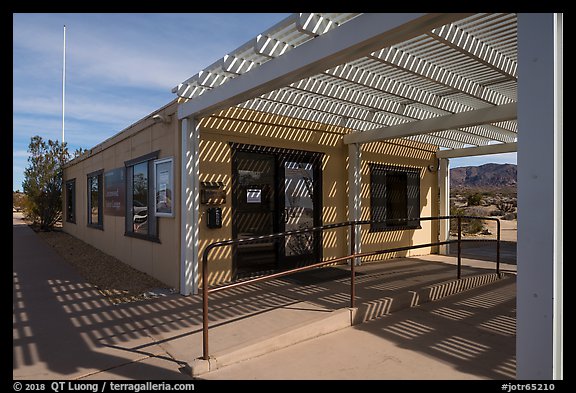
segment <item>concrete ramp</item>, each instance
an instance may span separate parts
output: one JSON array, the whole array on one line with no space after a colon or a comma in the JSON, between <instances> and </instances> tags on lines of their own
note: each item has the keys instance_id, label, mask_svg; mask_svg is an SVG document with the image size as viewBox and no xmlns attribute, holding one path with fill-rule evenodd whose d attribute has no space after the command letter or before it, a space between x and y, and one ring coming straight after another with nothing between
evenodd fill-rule
<instances>
[{"instance_id":1,"label":"concrete ramp","mask_svg":"<svg viewBox=\"0 0 576 393\"><path fill-rule=\"evenodd\" d=\"M199 351L202 347L201 334L198 330L184 342L170 340L163 346L175 359L184 360L187 364L183 371L195 377L241 361L257 357L274 351L408 308L414 307L458 293L506 279L510 275L493 273L483 269L463 267L461 280L457 280L455 265L408 258L358 266L356 281L356 308L350 308L350 281L346 267L334 267L315 270L308 276L302 274L275 280L246 288L282 303L275 307L221 323L211 323L209 333L210 360L202 360ZM211 301L211 308L220 309L221 300L216 293ZM197 355L191 358L192 352L182 353L184 347L193 348ZM255 297L246 293L246 302ZM237 304L242 304L242 296L237 296ZM233 305L230 301L223 304ZM232 307L229 313L234 314ZM327 279L323 281L323 273Z\"/></svg>"}]
</instances>

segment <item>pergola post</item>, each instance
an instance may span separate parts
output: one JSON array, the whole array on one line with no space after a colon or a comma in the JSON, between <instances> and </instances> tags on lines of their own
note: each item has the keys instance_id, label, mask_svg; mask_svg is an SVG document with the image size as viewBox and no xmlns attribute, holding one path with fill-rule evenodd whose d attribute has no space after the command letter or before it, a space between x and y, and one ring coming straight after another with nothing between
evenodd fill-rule
<instances>
[{"instance_id":1,"label":"pergola post","mask_svg":"<svg viewBox=\"0 0 576 393\"><path fill-rule=\"evenodd\" d=\"M562 241L563 237L562 216L562 165L563 93L562 75L563 45L562 15L549 13L519 13L518 19L518 172L517 330L516 335L517 367L517 379L562 379L562 303L563 299L562 278Z\"/></svg>"},{"instance_id":2,"label":"pergola post","mask_svg":"<svg viewBox=\"0 0 576 393\"><path fill-rule=\"evenodd\" d=\"M199 130L196 120L191 117L185 117L181 122L181 242L181 249L180 254L181 264L180 293L185 296L198 293L198 243L199 195Z\"/></svg>"},{"instance_id":3,"label":"pergola post","mask_svg":"<svg viewBox=\"0 0 576 393\"><path fill-rule=\"evenodd\" d=\"M450 186L449 163L449 159L445 158L441 158L437 161L439 162L438 175L439 197L439 216L446 216L450 215ZM439 242L449 240L450 232L450 220L439 220ZM450 251L449 249L449 245L442 245L438 247L440 254L448 255Z\"/></svg>"},{"instance_id":4,"label":"pergola post","mask_svg":"<svg viewBox=\"0 0 576 393\"><path fill-rule=\"evenodd\" d=\"M361 145L353 143L348 145L348 155L349 163L348 167L349 199L348 203L349 207L349 220L351 221L360 220L361 216ZM355 251L357 253L361 251L361 226L357 225L357 226L352 227L354 231ZM356 258L354 261L356 266L361 264L360 258Z\"/></svg>"}]
</instances>

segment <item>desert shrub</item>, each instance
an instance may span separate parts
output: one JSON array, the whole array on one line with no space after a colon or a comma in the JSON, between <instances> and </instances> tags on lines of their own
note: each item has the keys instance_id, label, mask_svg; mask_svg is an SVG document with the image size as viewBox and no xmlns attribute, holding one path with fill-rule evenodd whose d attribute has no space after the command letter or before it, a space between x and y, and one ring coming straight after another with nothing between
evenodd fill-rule
<instances>
[{"instance_id":1,"label":"desert shrub","mask_svg":"<svg viewBox=\"0 0 576 393\"><path fill-rule=\"evenodd\" d=\"M474 193L467 196L467 200L468 206L479 206L482 199L482 194L478 193Z\"/></svg>"},{"instance_id":2,"label":"desert shrub","mask_svg":"<svg viewBox=\"0 0 576 393\"><path fill-rule=\"evenodd\" d=\"M515 207L513 202L500 202L496 204L496 206L499 210L503 212L503 214L510 212L513 212Z\"/></svg>"},{"instance_id":3,"label":"desert shrub","mask_svg":"<svg viewBox=\"0 0 576 393\"><path fill-rule=\"evenodd\" d=\"M453 216L464 215L465 213L464 209L455 206L451 206L450 209L450 215ZM457 232L457 219L453 218L454 219L450 219L450 232L454 233Z\"/></svg>"},{"instance_id":4,"label":"desert shrub","mask_svg":"<svg viewBox=\"0 0 576 393\"><path fill-rule=\"evenodd\" d=\"M481 219L477 219L461 218L461 225L462 233L475 234L481 232L483 229L483 222ZM470 211L470 209L465 209L452 206L450 210L450 216L478 215L476 211ZM457 218L450 219L450 232L454 234L458 232L457 222Z\"/></svg>"},{"instance_id":5,"label":"desert shrub","mask_svg":"<svg viewBox=\"0 0 576 393\"><path fill-rule=\"evenodd\" d=\"M26 205L27 201L26 195L25 194L18 191L14 192L13 193L13 208L14 208L18 211L20 211L24 209Z\"/></svg>"},{"instance_id":6,"label":"desert shrub","mask_svg":"<svg viewBox=\"0 0 576 393\"><path fill-rule=\"evenodd\" d=\"M29 155L28 161L30 165L25 170L23 188L26 197L24 209L26 217L30 219L43 230L50 230L60 218L62 213L62 166L68 159L68 152L65 144L50 140L46 142L39 136L33 136L28 149Z\"/></svg>"},{"instance_id":7,"label":"desert shrub","mask_svg":"<svg viewBox=\"0 0 576 393\"><path fill-rule=\"evenodd\" d=\"M454 206L451 206L450 209L450 215L454 216L459 215L463 215L465 214L465 210L462 208Z\"/></svg>"},{"instance_id":8,"label":"desert shrub","mask_svg":"<svg viewBox=\"0 0 576 393\"><path fill-rule=\"evenodd\" d=\"M481 232L483 229L483 224L482 220L478 219L472 219L467 223L465 232L467 233L474 234Z\"/></svg>"}]
</instances>

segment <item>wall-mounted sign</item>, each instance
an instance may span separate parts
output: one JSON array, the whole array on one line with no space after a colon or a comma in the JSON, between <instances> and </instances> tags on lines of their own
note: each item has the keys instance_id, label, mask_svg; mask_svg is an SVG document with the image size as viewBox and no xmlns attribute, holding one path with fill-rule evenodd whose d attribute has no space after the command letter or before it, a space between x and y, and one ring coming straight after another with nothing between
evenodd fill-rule
<instances>
[{"instance_id":1,"label":"wall-mounted sign","mask_svg":"<svg viewBox=\"0 0 576 393\"><path fill-rule=\"evenodd\" d=\"M250 204L251 203L259 204L262 203L262 189L258 188L259 189L253 188L248 188L246 191L246 202Z\"/></svg>"},{"instance_id":2,"label":"wall-mounted sign","mask_svg":"<svg viewBox=\"0 0 576 393\"><path fill-rule=\"evenodd\" d=\"M200 202L203 204L207 204L218 205L226 203L226 191L223 182L217 181L219 182L201 182L200 197Z\"/></svg>"},{"instance_id":3,"label":"wall-mounted sign","mask_svg":"<svg viewBox=\"0 0 576 393\"><path fill-rule=\"evenodd\" d=\"M125 167L113 169L104 173L104 215L121 216L125 216L125 189L126 185L125 176Z\"/></svg>"},{"instance_id":4,"label":"wall-mounted sign","mask_svg":"<svg viewBox=\"0 0 576 393\"><path fill-rule=\"evenodd\" d=\"M174 217L173 197L174 193L173 176L173 158L168 158L166 159L157 160L154 162L155 196L155 215L159 217Z\"/></svg>"}]
</instances>

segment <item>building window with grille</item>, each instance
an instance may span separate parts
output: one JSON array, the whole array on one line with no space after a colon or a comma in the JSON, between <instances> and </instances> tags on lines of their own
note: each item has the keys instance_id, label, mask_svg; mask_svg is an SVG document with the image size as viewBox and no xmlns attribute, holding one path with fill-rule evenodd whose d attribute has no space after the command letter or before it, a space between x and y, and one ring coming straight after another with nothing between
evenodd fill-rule
<instances>
[{"instance_id":1,"label":"building window with grille","mask_svg":"<svg viewBox=\"0 0 576 393\"><path fill-rule=\"evenodd\" d=\"M420 228L420 170L413 168L398 167L369 163L370 173L370 180L371 220L378 221L371 224L370 228L372 232L389 230L416 229Z\"/></svg>"},{"instance_id":2,"label":"building window with grille","mask_svg":"<svg viewBox=\"0 0 576 393\"><path fill-rule=\"evenodd\" d=\"M71 179L66 181L65 186L65 214L66 222L72 223L76 223L75 206L76 205L75 201L76 197L75 188L75 179Z\"/></svg>"}]
</instances>

